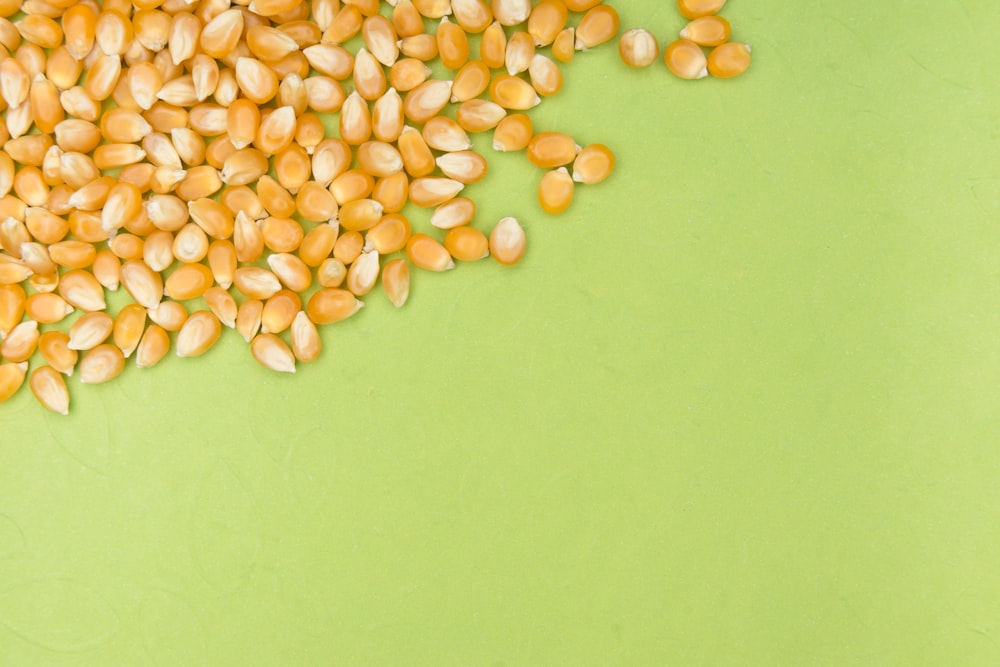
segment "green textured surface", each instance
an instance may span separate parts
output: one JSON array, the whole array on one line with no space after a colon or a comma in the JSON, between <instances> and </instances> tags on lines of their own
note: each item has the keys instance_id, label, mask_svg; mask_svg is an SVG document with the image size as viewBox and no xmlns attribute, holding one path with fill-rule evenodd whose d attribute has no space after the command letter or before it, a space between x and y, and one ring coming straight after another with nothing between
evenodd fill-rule
<instances>
[{"instance_id":1,"label":"green textured surface","mask_svg":"<svg viewBox=\"0 0 1000 667\"><path fill-rule=\"evenodd\" d=\"M802 3L732 0L725 13L757 58L745 78L683 83L662 68L626 72L611 45L578 57L566 71L566 92L535 110L536 126L612 145L620 161L612 181L581 190L567 215L548 219L533 202L539 172L518 155L492 156L489 180L468 190L481 203L482 227L509 213L526 222L530 252L514 270L483 262L443 275L415 274L411 303L397 313L376 293L353 321L326 329L324 358L289 378L260 369L232 332L202 360L175 359L96 388L71 383L74 405L68 419L43 413L26 390L0 407L0 664L7 665L994 665L1000 663L998 343L1000 160L999 13L990 1ZM683 23L669 3L618 0L623 26L653 28L663 44Z\"/></svg>"}]
</instances>

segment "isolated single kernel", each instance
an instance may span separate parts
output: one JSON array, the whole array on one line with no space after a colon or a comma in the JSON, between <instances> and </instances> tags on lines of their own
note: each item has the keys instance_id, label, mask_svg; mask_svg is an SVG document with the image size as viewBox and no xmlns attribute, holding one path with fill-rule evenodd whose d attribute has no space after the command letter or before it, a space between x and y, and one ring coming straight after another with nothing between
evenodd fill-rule
<instances>
[{"instance_id":1,"label":"isolated single kernel","mask_svg":"<svg viewBox=\"0 0 1000 667\"><path fill-rule=\"evenodd\" d=\"M630 67L637 68L647 67L655 61L658 55L658 45L654 36L647 30L639 28L629 30L622 35L619 41L619 54L623 62Z\"/></svg>"},{"instance_id":2,"label":"isolated single kernel","mask_svg":"<svg viewBox=\"0 0 1000 667\"><path fill-rule=\"evenodd\" d=\"M707 67L710 74L718 78L730 78L738 76L748 69L751 61L751 47L747 44L736 42L728 42L713 49L708 56Z\"/></svg>"},{"instance_id":3,"label":"isolated single kernel","mask_svg":"<svg viewBox=\"0 0 1000 667\"><path fill-rule=\"evenodd\" d=\"M526 235L518 220L513 217L505 217L495 225L489 236L489 249L495 260L504 265L512 265L521 260L526 248Z\"/></svg>"},{"instance_id":4,"label":"isolated single kernel","mask_svg":"<svg viewBox=\"0 0 1000 667\"><path fill-rule=\"evenodd\" d=\"M667 67L672 73L681 78L690 80L701 79L708 76L707 59L701 48L691 40L681 39L673 42L665 48L664 61Z\"/></svg>"}]
</instances>

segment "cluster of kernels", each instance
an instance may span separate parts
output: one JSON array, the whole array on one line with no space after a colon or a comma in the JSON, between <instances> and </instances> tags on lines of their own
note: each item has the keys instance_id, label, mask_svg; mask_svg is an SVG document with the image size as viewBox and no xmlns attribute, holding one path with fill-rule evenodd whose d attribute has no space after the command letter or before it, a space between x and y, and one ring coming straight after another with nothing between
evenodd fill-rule
<instances>
[{"instance_id":1,"label":"cluster of kernels","mask_svg":"<svg viewBox=\"0 0 1000 667\"><path fill-rule=\"evenodd\" d=\"M248 342L252 356L269 369L288 372L320 355L319 327L353 316L379 282L396 308L408 301L411 264L432 272L491 256L505 266L519 262L527 246L524 230L516 218L504 217L487 234L472 226L477 208L463 190L487 176L487 160L474 150L470 134L492 131L495 151L527 151L529 161L546 170L538 192L543 209L555 215L570 206L574 183L595 184L610 175L615 159L604 145L580 146L565 134L535 131L526 112L563 88L559 63L617 36L618 13L595 0L508 0L394 0L313 0L141 0L34 0L0 8L0 402L26 383L44 407L65 415L70 395L65 378L77 373L83 383L103 383L117 377L133 355L137 368L155 367L172 348L182 358L202 355L231 327ZM403 212L407 204L432 208L429 230L414 230ZM133 301L114 314L107 312L106 292L122 290ZM438 58L452 78L435 78L427 63ZM365 45L354 53L343 46L358 35ZM36 353L45 362L29 370Z\"/></svg>"},{"instance_id":2,"label":"cluster of kernels","mask_svg":"<svg viewBox=\"0 0 1000 667\"><path fill-rule=\"evenodd\" d=\"M679 32L679 38L668 45L664 51L664 63L673 74L684 79L700 79L711 75L718 78L731 78L742 74L750 65L750 45L743 43L729 41L731 30L730 22L716 14L725 6L726 0L677 0L678 11L690 22ZM659 48L655 37L645 29L637 28L625 32L619 41L619 51L622 61L631 67L640 68L649 66L656 60ZM705 48L711 49L706 55Z\"/></svg>"}]
</instances>

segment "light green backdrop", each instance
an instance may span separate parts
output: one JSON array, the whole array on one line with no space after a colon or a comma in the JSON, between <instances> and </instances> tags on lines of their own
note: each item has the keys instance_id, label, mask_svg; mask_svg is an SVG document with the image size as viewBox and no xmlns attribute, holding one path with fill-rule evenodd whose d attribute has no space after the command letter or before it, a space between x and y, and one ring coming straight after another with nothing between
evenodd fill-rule
<instances>
[{"instance_id":1,"label":"light green backdrop","mask_svg":"<svg viewBox=\"0 0 1000 667\"><path fill-rule=\"evenodd\" d=\"M26 390L0 408L0 665L1000 665L1000 505L998 208L1000 204L1000 14L989 0L798 2L733 0L725 11L738 38L754 44L755 63L745 78L682 83L662 67L627 72L611 45L580 56L566 70L566 91L535 110L536 125L614 147L620 167L605 185L581 189L567 215L549 219L533 200L540 173L520 155L496 156L488 180L468 190L480 203L482 228L511 213L525 221L530 251L514 270L486 262L443 275L415 274L411 302L398 313L376 292L354 320L326 329L322 361L280 378L256 365L235 333L199 361L170 358L150 372L131 368L115 383L89 388L72 381L73 411L68 419L44 413ZM617 0L623 26L653 29L663 45L684 24L669 2Z\"/></svg>"}]
</instances>

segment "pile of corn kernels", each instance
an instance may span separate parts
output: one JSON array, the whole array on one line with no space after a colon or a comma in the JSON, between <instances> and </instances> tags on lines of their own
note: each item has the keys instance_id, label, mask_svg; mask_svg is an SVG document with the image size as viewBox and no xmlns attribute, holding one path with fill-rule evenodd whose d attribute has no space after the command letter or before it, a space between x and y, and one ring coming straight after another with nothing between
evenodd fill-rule
<instances>
[{"instance_id":1,"label":"pile of corn kernels","mask_svg":"<svg viewBox=\"0 0 1000 667\"><path fill-rule=\"evenodd\" d=\"M26 383L43 407L66 415L70 400L66 378L77 372L81 383L104 383L118 376L133 355L138 368L154 367L173 348L180 357L198 357L213 346L225 328L233 328L248 342L253 358L271 370L286 372L321 355L319 327L350 318L377 284L397 308L409 298L410 270L443 271L488 257L508 266L519 262L527 246L524 230L515 217L503 217L487 234L473 226L477 205L461 191L486 176L487 159L475 151L469 134L491 132L495 151L524 151L533 164L546 170L537 195L544 212L557 215L571 205L576 184L593 185L606 179L615 167L612 152L600 143L581 147L566 133L536 130L526 112L562 89L561 64L618 36L619 14L599 0L389 0L83 0L0 0L0 208L0 403ZM749 47L729 41L729 24L716 15L726 0L678 0L679 11L692 21L665 51L665 65L681 78L734 77L749 66ZM639 68L655 61L659 47L649 32L639 29L624 33L618 47L624 63ZM431 209L430 228L416 232L402 212L407 205ZM111 315L105 293L122 287L132 302ZM428 64L437 60L451 78L435 78ZM27 372L36 351L44 363Z\"/></svg>"}]
</instances>

